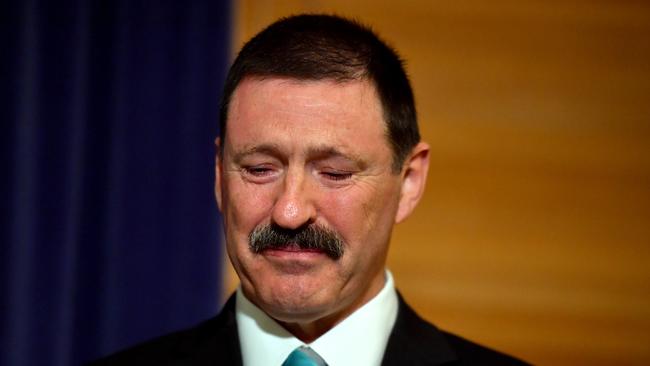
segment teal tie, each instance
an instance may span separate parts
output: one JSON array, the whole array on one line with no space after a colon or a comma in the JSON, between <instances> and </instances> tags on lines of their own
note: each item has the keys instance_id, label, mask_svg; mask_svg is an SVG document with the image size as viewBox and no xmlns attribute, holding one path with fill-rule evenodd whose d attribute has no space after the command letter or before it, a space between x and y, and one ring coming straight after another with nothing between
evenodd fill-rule
<instances>
[{"instance_id":1,"label":"teal tie","mask_svg":"<svg viewBox=\"0 0 650 366\"><path fill-rule=\"evenodd\" d=\"M293 351L287 358L283 363L282 366L327 366L324 360L314 351L310 348L306 346L300 346Z\"/></svg>"}]
</instances>

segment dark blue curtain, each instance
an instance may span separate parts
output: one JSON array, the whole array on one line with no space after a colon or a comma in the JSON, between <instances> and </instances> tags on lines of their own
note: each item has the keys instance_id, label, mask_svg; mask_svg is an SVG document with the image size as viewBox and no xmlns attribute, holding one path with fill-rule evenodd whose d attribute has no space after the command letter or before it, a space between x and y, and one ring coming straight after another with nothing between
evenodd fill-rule
<instances>
[{"instance_id":1,"label":"dark blue curtain","mask_svg":"<svg viewBox=\"0 0 650 366\"><path fill-rule=\"evenodd\" d=\"M0 330L0 365L75 365L165 332L188 326L217 313L219 306L221 259L219 216L213 199L214 143L218 122L218 100L229 57L230 3L223 1L0 1L0 169L2 215L0 219Z\"/></svg>"}]
</instances>

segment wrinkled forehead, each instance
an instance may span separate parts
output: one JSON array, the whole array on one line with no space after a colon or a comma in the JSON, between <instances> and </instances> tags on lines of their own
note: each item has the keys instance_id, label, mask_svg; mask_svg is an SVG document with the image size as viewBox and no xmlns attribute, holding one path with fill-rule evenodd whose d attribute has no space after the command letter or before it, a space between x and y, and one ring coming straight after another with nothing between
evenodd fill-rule
<instances>
[{"instance_id":1,"label":"wrinkled forehead","mask_svg":"<svg viewBox=\"0 0 650 366\"><path fill-rule=\"evenodd\" d=\"M235 89L228 107L228 129L243 121L249 122L247 128L273 128L277 125L269 122L278 122L284 118L297 122L301 121L301 114L306 122L314 122L313 128L360 128L365 126L353 124L355 120L362 122L369 119L378 122L378 127L385 131L386 127L382 106L375 87L373 83L365 79L359 80L340 81L328 79L322 80L302 80L278 77L246 77ZM357 133L365 133L364 129L359 129Z\"/></svg>"},{"instance_id":2,"label":"wrinkled forehead","mask_svg":"<svg viewBox=\"0 0 650 366\"><path fill-rule=\"evenodd\" d=\"M254 75L243 78L233 92L227 110L227 123L230 125L234 108L240 109L250 107L251 98L242 98L242 95L249 97L254 96L256 103L265 102L274 103L283 99L294 103L307 102L317 105L320 98L321 103L346 101L353 102L367 102L359 107L369 113L380 111L382 120L384 119L382 104L374 82L368 78L339 80L333 79L306 80L279 76L260 76ZM342 106L350 107L350 104L338 103Z\"/></svg>"}]
</instances>

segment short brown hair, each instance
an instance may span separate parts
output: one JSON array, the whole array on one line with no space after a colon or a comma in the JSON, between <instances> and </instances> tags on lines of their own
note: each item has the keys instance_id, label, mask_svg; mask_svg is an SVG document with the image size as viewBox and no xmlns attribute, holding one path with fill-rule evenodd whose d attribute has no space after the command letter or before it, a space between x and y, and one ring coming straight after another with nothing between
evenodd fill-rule
<instances>
[{"instance_id":1,"label":"short brown hair","mask_svg":"<svg viewBox=\"0 0 650 366\"><path fill-rule=\"evenodd\" d=\"M230 69L226 81L220 109L220 133L222 140L226 137L228 110L230 99L237 86L245 77L287 77L302 80L318 80L329 79L342 82L367 79L374 84L382 105L387 128L387 137L393 151L393 167L395 171L400 171L407 156L420 139L412 90L401 59L396 52L384 42L369 28L353 20L331 15L310 15L293 16L281 19L267 27L244 45Z\"/></svg>"}]
</instances>

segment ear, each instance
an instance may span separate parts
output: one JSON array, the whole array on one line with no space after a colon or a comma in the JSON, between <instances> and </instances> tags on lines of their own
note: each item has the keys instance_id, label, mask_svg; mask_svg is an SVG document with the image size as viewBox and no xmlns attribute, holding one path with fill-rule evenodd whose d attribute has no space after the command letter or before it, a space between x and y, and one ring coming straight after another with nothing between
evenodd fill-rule
<instances>
[{"instance_id":1,"label":"ear","mask_svg":"<svg viewBox=\"0 0 650 366\"><path fill-rule=\"evenodd\" d=\"M220 136L215 139L216 154L215 155L215 182L214 191L219 210L222 211L222 175L223 163L222 161L223 157L221 152L222 150Z\"/></svg>"},{"instance_id":2,"label":"ear","mask_svg":"<svg viewBox=\"0 0 650 366\"><path fill-rule=\"evenodd\" d=\"M427 143L419 142L413 149L411 153L405 162L401 178L402 180L399 205L395 219L395 223L399 223L406 219L413 211L422 197L425 188L429 164L429 153L430 149Z\"/></svg>"}]
</instances>

